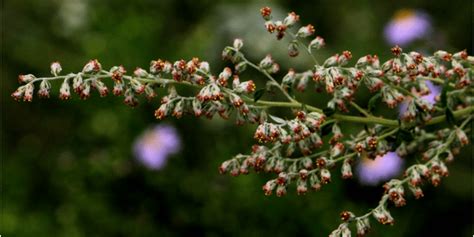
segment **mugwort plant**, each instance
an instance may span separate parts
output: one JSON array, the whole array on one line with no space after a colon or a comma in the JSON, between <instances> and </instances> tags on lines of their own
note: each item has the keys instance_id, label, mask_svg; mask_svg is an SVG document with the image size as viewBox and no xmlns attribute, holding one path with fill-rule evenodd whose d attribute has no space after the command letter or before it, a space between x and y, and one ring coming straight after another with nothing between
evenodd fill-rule
<instances>
[{"instance_id":1,"label":"mugwort plant","mask_svg":"<svg viewBox=\"0 0 474 237\"><path fill-rule=\"evenodd\" d=\"M474 72L474 57L463 51L452 53L440 50L429 56L416 52L405 52L398 45L391 48L394 57L382 63L376 55L367 55L360 58L351 66L352 55L349 50L333 55L320 64L314 55L326 44L322 36L315 36L315 27L310 24L297 28L300 17L292 11L283 20L273 19L270 7L265 7L260 10L266 30L278 40L287 37L291 39L288 45L288 55L295 58L302 52L312 56L313 62L306 71L289 70L282 78L274 77L281 67L269 54L259 62L250 62L244 54L244 41L237 39L222 51L222 58L233 63L234 68L226 67L217 74L212 74L209 63L196 58L171 62L161 59L151 61L149 69L136 68L130 75L123 66L114 66L106 71L97 60L90 60L80 72L61 75L61 66L57 61L51 64L52 77L37 77L31 74L19 76L20 87L11 95L15 100L32 101L35 88L39 97L49 97L53 81L62 81L59 92L59 99L68 100L74 91L82 99L89 98L94 89L103 97L109 93L108 83L113 83L112 93L117 96L123 96L125 105L134 106L138 104L137 96L142 95L151 100L157 96L156 89L165 88L168 94L161 98L161 104L154 112L156 119L163 119L170 116L178 118L188 114L213 118L216 114L226 119L233 116L237 124L252 123L257 125L254 136L257 143L248 154L239 154L220 165L219 172L237 176L252 171L275 173L274 178L265 183L262 188L265 195L285 196L291 186L295 186L297 194L302 195L312 189L316 191L329 184L336 174L345 179L353 178L352 166L362 159L372 159L390 152L402 157L420 157L420 162L411 162L401 178L388 181L383 186L385 190L377 206L364 214L357 215L349 211L343 211L340 216L342 222L329 236L351 236L351 229L356 231L358 236L364 236L370 230L373 220L383 224L393 224L394 220L388 208L405 206L409 192L417 199L423 197L422 185L426 182L438 187L442 178L449 175L447 166L469 141L467 133L472 132L469 127L474 109L474 89L471 83ZM327 93L330 97L326 108L319 108L298 99L297 94L305 91L311 86L319 93ZM400 104L406 106L401 116L396 115L391 117L373 113L373 107L381 101L393 110ZM266 80L265 88L257 88L254 81L241 78L243 72L248 69L257 70ZM367 106L361 106L355 100L356 93L365 87L372 93ZM429 83L443 88L433 104L422 97L431 93ZM357 123L365 126L358 133L348 134L340 125L345 123ZM195 87L195 94L185 95L178 93L177 86ZM275 108L291 111L294 115L287 119L277 116ZM281 96L266 96L274 100L263 100L262 95L275 88Z\"/></svg>"}]
</instances>

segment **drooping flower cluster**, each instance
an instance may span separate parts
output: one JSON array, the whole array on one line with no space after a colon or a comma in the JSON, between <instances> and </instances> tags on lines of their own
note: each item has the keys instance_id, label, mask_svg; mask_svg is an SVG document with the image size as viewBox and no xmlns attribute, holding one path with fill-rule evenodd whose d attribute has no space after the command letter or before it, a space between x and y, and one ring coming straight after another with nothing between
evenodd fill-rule
<instances>
[{"instance_id":1,"label":"drooping flower cluster","mask_svg":"<svg viewBox=\"0 0 474 237\"><path fill-rule=\"evenodd\" d=\"M125 105L136 106L138 102L138 95L144 94L150 101L157 96L156 89L165 87L168 93L160 99L161 104L155 111L155 117L160 120L170 116L179 118L187 114L211 118L218 114L225 119L234 117L237 124L248 122L257 124L254 136L257 144L253 146L250 154L240 154L222 163L219 168L219 172L233 175L248 174L251 170L275 173L274 178L266 182L262 188L265 194L285 195L289 187L295 183L297 194L306 194L310 189L319 190L333 180L335 168L339 168L339 175L344 179L353 178L352 166L374 159L373 163L380 162L378 157L417 155L421 148L424 162L407 167L404 180L392 180L385 184L385 192L378 206L368 213L358 217L347 210L341 214L342 223L330 236L350 236L350 224L354 221L359 236L365 235L370 229L370 215L383 224L392 224L394 220L387 207L388 200L399 206L406 205L407 189L417 198L422 197L421 184L424 179L436 186L442 177L448 174L446 163L450 162L461 146L469 142L466 129L474 111L474 91L472 84L474 57L468 55L465 50L452 54L445 51L437 51L431 56L424 56L417 52L404 53L398 45L392 48L393 58L382 63L376 55L367 55L360 58L351 66L352 55L349 50L333 55L320 64L314 55L325 43L322 37L308 38L315 34L315 28L309 24L293 31L300 17L292 11L284 20L272 20L271 9L267 7L261 9L267 31L276 34L277 39L293 37L287 48L290 57L298 56L301 48L312 57L314 63L306 70L299 72L291 69L280 80L274 76L280 69L280 65L268 54L258 63L249 62L243 51L244 41L237 39L222 51L222 58L235 64L233 68L227 67L215 74L211 72L209 64L196 58L171 62L160 59L151 61L149 69L136 68L130 76L124 66L115 66L106 71L97 60L88 61L81 72L61 75L61 65L55 61L51 66L52 77L36 77L30 74L19 76L19 82L23 84L11 96L17 100L32 101L35 88L39 83L38 93L40 97L48 97L52 88L51 81L62 80L59 97L63 99L71 99L71 89L83 99L87 99L95 89L101 97L109 93L109 84L113 84L113 95L124 96ZM311 103L299 101L294 95L294 91L304 92L311 85L320 93L326 92L330 97L325 108L314 107ZM149 135L144 142L137 142L136 151L147 166L160 167L166 155L148 148ZM390 108L395 108L399 103L406 106L401 119L384 115L375 115L373 109L380 99ZM240 81L246 68L256 69L266 80L265 88L258 89L254 80ZM355 96L363 86L373 94L367 106L356 104ZM295 116L289 119L277 114L269 108L289 108ZM359 132L352 134L346 131L346 125L351 123L365 125ZM435 131L429 125L445 122L454 128ZM422 97L436 93L432 84L442 88L435 101ZM189 95L179 94L181 85L196 89ZM277 90L285 100L273 96L273 89Z\"/></svg>"}]
</instances>

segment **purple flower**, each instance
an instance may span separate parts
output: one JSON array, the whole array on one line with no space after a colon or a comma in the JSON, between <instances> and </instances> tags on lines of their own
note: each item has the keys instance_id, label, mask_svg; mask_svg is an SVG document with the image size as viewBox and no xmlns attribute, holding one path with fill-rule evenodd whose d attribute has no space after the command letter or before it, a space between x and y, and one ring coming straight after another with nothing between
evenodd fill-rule
<instances>
[{"instance_id":1,"label":"purple flower","mask_svg":"<svg viewBox=\"0 0 474 237\"><path fill-rule=\"evenodd\" d=\"M151 129L145 131L136 141L134 145L134 152L136 157L142 164L151 169L157 170L162 168L166 163L168 156L175 153L179 150L181 142L176 130L174 127L167 125L158 125Z\"/></svg>"},{"instance_id":2,"label":"purple flower","mask_svg":"<svg viewBox=\"0 0 474 237\"><path fill-rule=\"evenodd\" d=\"M427 81L425 82L430 91L430 93L424 96L419 97L424 100L430 104L433 105L436 103L436 98L441 92L441 87L439 86L434 85L431 81ZM401 103L399 107L399 116L403 116L403 114L407 111L408 107L408 103L406 101L402 103Z\"/></svg>"},{"instance_id":3,"label":"purple flower","mask_svg":"<svg viewBox=\"0 0 474 237\"><path fill-rule=\"evenodd\" d=\"M356 168L357 175L360 183L367 185L377 185L380 181L385 181L396 176L400 174L402 166L404 161L398 156L396 152L389 152L382 156L378 156L373 160L366 158L361 159L361 160Z\"/></svg>"},{"instance_id":4,"label":"purple flower","mask_svg":"<svg viewBox=\"0 0 474 237\"><path fill-rule=\"evenodd\" d=\"M425 13L420 11L408 10L406 9L397 11L391 21L386 25L384 33L387 42L393 45L399 45L404 46L415 40L425 38L430 32L432 27L430 17Z\"/></svg>"}]
</instances>

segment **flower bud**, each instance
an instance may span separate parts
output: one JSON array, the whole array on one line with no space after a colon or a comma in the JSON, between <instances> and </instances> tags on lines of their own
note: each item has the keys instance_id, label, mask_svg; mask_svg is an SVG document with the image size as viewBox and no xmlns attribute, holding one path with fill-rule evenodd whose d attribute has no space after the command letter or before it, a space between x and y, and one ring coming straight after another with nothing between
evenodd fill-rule
<instances>
[{"instance_id":1,"label":"flower bud","mask_svg":"<svg viewBox=\"0 0 474 237\"><path fill-rule=\"evenodd\" d=\"M263 19L267 20L267 21L271 19L271 15L272 11L270 7L264 7L260 9L261 17L262 15Z\"/></svg>"},{"instance_id":2,"label":"flower bud","mask_svg":"<svg viewBox=\"0 0 474 237\"><path fill-rule=\"evenodd\" d=\"M453 53L453 58L459 60L467 60L469 55L468 54L466 50L461 50L463 51L458 52L454 54Z\"/></svg>"},{"instance_id":3,"label":"flower bud","mask_svg":"<svg viewBox=\"0 0 474 237\"><path fill-rule=\"evenodd\" d=\"M71 95L70 90L70 86L68 80L69 79L65 79L61 85L60 90L59 98L62 100L66 100L70 99Z\"/></svg>"},{"instance_id":4,"label":"flower bud","mask_svg":"<svg viewBox=\"0 0 474 237\"><path fill-rule=\"evenodd\" d=\"M375 219L377 219L380 223L385 225L390 224L391 226L394 222L394 220L390 213L382 206L380 206L376 208L372 213Z\"/></svg>"},{"instance_id":5,"label":"flower bud","mask_svg":"<svg viewBox=\"0 0 474 237\"><path fill-rule=\"evenodd\" d=\"M119 96L123 94L125 85L123 81L115 81L114 84L113 93L115 96Z\"/></svg>"},{"instance_id":6,"label":"flower bud","mask_svg":"<svg viewBox=\"0 0 474 237\"><path fill-rule=\"evenodd\" d=\"M352 178L353 174L352 173L352 168L349 159L345 159L341 168L342 177L343 179L347 179Z\"/></svg>"},{"instance_id":7,"label":"flower bud","mask_svg":"<svg viewBox=\"0 0 474 237\"><path fill-rule=\"evenodd\" d=\"M323 38L319 36L316 37L316 38L311 41L308 48L310 49L308 50L314 49L318 50L325 46L325 42Z\"/></svg>"},{"instance_id":8,"label":"flower bud","mask_svg":"<svg viewBox=\"0 0 474 237\"><path fill-rule=\"evenodd\" d=\"M310 77L306 74L307 75L304 75L300 77L297 86L296 84L296 89L301 92L305 91L305 90L307 87L309 80Z\"/></svg>"},{"instance_id":9,"label":"flower bud","mask_svg":"<svg viewBox=\"0 0 474 237\"><path fill-rule=\"evenodd\" d=\"M241 93L251 93L255 91L256 87L255 83L251 80L240 83L235 90L236 92Z\"/></svg>"},{"instance_id":10,"label":"flower bud","mask_svg":"<svg viewBox=\"0 0 474 237\"><path fill-rule=\"evenodd\" d=\"M281 197L285 195L286 195L287 191L286 190L286 186L284 185L278 185L277 190L276 188L276 193L277 197Z\"/></svg>"},{"instance_id":11,"label":"flower bud","mask_svg":"<svg viewBox=\"0 0 474 237\"><path fill-rule=\"evenodd\" d=\"M24 86L19 87L16 91L11 94L11 96L12 96L14 100L19 101L22 99L26 89L26 85Z\"/></svg>"},{"instance_id":12,"label":"flower bud","mask_svg":"<svg viewBox=\"0 0 474 237\"><path fill-rule=\"evenodd\" d=\"M343 224L341 227L341 237L351 237L351 232L347 224Z\"/></svg>"},{"instance_id":13,"label":"flower bud","mask_svg":"<svg viewBox=\"0 0 474 237\"><path fill-rule=\"evenodd\" d=\"M24 86L24 88L25 88L23 97L23 101L27 102L31 102L33 98L34 87L33 83L29 83Z\"/></svg>"},{"instance_id":14,"label":"flower bud","mask_svg":"<svg viewBox=\"0 0 474 237\"><path fill-rule=\"evenodd\" d=\"M146 84L145 91L146 97L149 101L156 97L157 95L157 94L152 86L148 84L147 86Z\"/></svg>"},{"instance_id":15,"label":"flower bud","mask_svg":"<svg viewBox=\"0 0 474 237\"><path fill-rule=\"evenodd\" d=\"M419 199L423 197L424 195L422 189L418 186L409 185L409 188L411 192L412 192L415 197L415 199Z\"/></svg>"},{"instance_id":16,"label":"flower bud","mask_svg":"<svg viewBox=\"0 0 474 237\"><path fill-rule=\"evenodd\" d=\"M56 61L56 62L51 63L50 67L51 71L51 74L55 76L59 76L58 75L62 70L62 68L59 62Z\"/></svg>"},{"instance_id":17,"label":"flower bud","mask_svg":"<svg viewBox=\"0 0 474 237\"><path fill-rule=\"evenodd\" d=\"M233 44L234 50L235 48L238 52L243 46L243 40L238 38L234 40Z\"/></svg>"},{"instance_id":18,"label":"flower bud","mask_svg":"<svg viewBox=\"0 0 474 237\"><path fill-rule=\"evenodd\" d=\"M296 22L298 22L300 17L295 12L291 12L287 14L289 15L284 19L283 24L284 24L289 27L293 26Z\"/></svg>"},{"instance_id":19,"label":"flower bud","mask_svg":"<svg viewBox=\"0 0 474 237\"><path fill-rule=\"evenodd\" d=\"M338 61L339 56L340 55L336 54L332 56L327 59L326 60L323 65L325 67L327 67L336 66Z\"/></svg>"},{"instance_id":20,"label":"flower bud","mask_svg":"<svg viewBox=\"0 0 474 237\"><path fill-rule=\"evenodd\" d=\"M364 218L357 219L356 224L357 230L357 234L359 237L364 236L369 232L370 228L370 223L368 218L366 217Z\"/></svg>"},{"instance_id":21,"label":"flower bud","mask_svg":"<svg viewBox=\"0 0 474 237\"><path fill-rule=\"evenodd\" d=\"M89 81L85 81L80 87L79 92L80 90L80 98L84 100L90 97L90 83Z\"/></svg>"},{"instance_id":22,"label":"flower bud","mask_svg":"<svg viewBox=\"0 0 474 237\"><path fill-rule=\"evenodd\" d=\"M142 94L145 90L145 85L143 84L139 81L135 79L131 79L130 81L130 85L133 90L138 94Z\"/></svg>"},{"instance_id":23,"label":"flower bud","mask_svg":"<svg viewBox=\"0 0 474 237\"><path fill-rule=\"evenodd\" d=\"M179 119L180 118L182 117L183 111L183 103L184 103L182 99L180 100L176 103L172 113L173 116Z\"/></svg>"},{"instance_id":24,"label":"flower bud","mask_svg":"<svg viewBox=\"0 0 474 237\"><path fill-rule=\"evenodd\" d=\"M241 62L236 65L235 66L235 72L237 73L241 73L245 71L247 67L247 62L243 61Z\"/></svg>"},{"instance_id":25,"label":"flower bud","mask_svg":"<svg viewBox=\"0 0 474 237\"><path fill-rule=\"evenodd\" d=\"M321 169L320 172L321 182L324 184L329 184L327 183L331 182L331 174L329 170L324 168L325 169Z\"/></svg>"},{"instance_id":26,"label":"flower bud","mask_svg":"<svg viewBox=\"0 0 474 237\"><path fill-rule=\"evenodd\" d=\"M434 172L431 176L431 182L434 187L440 186L439 185L441 181L441 176L439 174L435 173Z\"/></svg>"},{"instance_id":27,"label":"flower bud","mask_svg":"<svg viewBox=\"0 0 474 237\"><path fill-rule=\"evenodd\" d=\"M97 59L93 59L95 60L90 60L84 67L82 71L82 72L87 73L95 73L99 72L102 68L100 63L99 63Z\"/></svg>"},{"instance_id":28,"label":"flower bud","mask_svg":"<svg viewBox=\"0 0 474 237\"><path fill-rule=\"evenodd\" d=\"M331 148L330 153L331 158L337 157L337 156L341 155L344 151L344 147L343 143L338 142Z\"/></svg>"},{"instance_id":29,"label":"flower bud","mask_svg":"<svg viewBox=\"0 0 474 237\"><path fill-rule=\"evenodd\" d=\"M106 86L102 81L98 80L93 80L92 83L94 84L92 84L98 91L101 97L103 97L107 96L108 92L108 88Z\"/></svg>"},{"instance_id":30,"label":"flower bud","mask_svg":"<svg viewBox=\"0 0 474 237\"><path fill-rule=\"evenodd\" d=\"M397 57L399 57L402 52L403 52L402 48L397 45L392 48L391 49L392 54Z\"/></svg>"},{"instance_id":31,"label":"flower bud","mask_svg":"<svg viewBox=\"0 0 474 237\"><path fill-rule=\"evenodd\" d=\"M347 63L352 57L352 53L349 51L344 51L343 50L342 55L340 55L337 59L337 63L342 66L347 64Z\"/></svg>"},{"instance_id":32,"label":"flower bud","mask_svg":"<svg viewBox=\"0 0 474 237\"><path fill-rule=\"evenodd\" d=\"M144 78L148 76L148 72L145 70L139 67L137 67L134 71L134 75L137 77Z\"/></svg>"},{"instance_id":33,"label":"flower bud","mask_svg":"<svg viewBox=\"0 0 474 237\"><path fill-rule=\"evenodd\" d=\"M315 30L313 25L309 24L308 25L300 28L296 34L299 37L304 38L309 36L313 34L314 34Z\"/></svg>"},{"instance_id":34,"label":"flower bud","mask_svg":"<svg viewBox=\"0 0 474 237\"><path fill-rule=\"evenodd\" d=\"M73 88L76 93L80 93L80 92L82 88L83 83L83 79L81 74L77 74L73 79Z\"/></svg>"},{"instance_id":35,"label":"flower bud","mask_svg":"<svg viewBox=\"0 0 474 237\"><path fill-rule=\"evenodd\" d=\"M315 173L312 173L309 179L309 183L312 189L316 191L320 190L321 188L321 183L318 177Z\"/></svg>"},{"instance_id":36,"label":"flower bud","mask_svg":"<svg viewBox=\"0 0 474 237\"><path fill-rule=\"evenodd\" d=\"M275 189L276 185L276 184L275 180L269 180L271 181L267 181L266 183L262 188L262 189L264 192L266 196L267 196L271 195L273 190Z\"/></svg>"},{"instance_id":37,"label":"flower bud","mask_svg":"<svg viewBox=\"0 0 474 237\"><path fill-rule=\"evenodd\" d=\"M40 89L38 91L38 96L41 98L49 98L50 94L50 90L51 86L50 82L46 80L42 80L40 84Z\"/></svg>"},{"instance_id":38,"label":"flower bud","mask_svg":"<svg viewBox=\"0 0 474 237\"><path fill-rule=\"evenodd\" d=\"M308 190L307 186L307 182L303 179L298 179L297 186L297 193L298 195L302 195L306 194Z\"/></svg>"},{"instance_id":39,"label":"flower bud","mask_svg":"<svg viewBox=\"0 0 474 237\"><path fill-rule=\"evenodd\" d=\"M435 57L441 60L448 61L450 61L452 59L452 55L449 53L445 51L439 50L434 53L434 55Z\"/></svg>"},{"instance_id":40,"label":"flower bud","mask_svg":"<svg viewBox=\"0 0 474 237\"><path fill-rule=\"evenodd\" d=\"M458 140L462 146L467 145L469 142L469 140L467 136L463 130L459 128L456 128L455 132L456 134L456 136Z\"/></svg>"},{"instance_id":41,"label":"flower bud","mask_svg":"<svg viewBox=\"0 0 474 237\"><path fill-rule=\"evenodd\" d=\"M268 69L272 67L274 63L273 58L272 59L271 55L267 55L264 59L263 58L259 64L259 67L263 69Z\"/></svg>"},{"instance_id":42,"label":"flower bud","mask_svg":"<svg viewBox=\"0 0 474 237\"><path fill-rule=\"evenodd\" d=\"M299 55L298 42L295 40L293 40L293 41L289 43L288 48L288 55L291 57L295 57Z\"/></svg>"},{"instance_id":43,"label":"flower bud","mask_svg":"<svg viewBox=\"0 0 474 237\"><path fill-rule=\"evenodd\" d=\"M343 222L346 222L352 220L355 216L352 212L348 211L344 211L340 213L340 217Z\"/></svg>"},{"instance_id":44,"label":"flower bud","mask_svg":"<svg viewBox=\"0 0 474 237\"><path fill-rule=\"evenodd\" d=\"M26 74L28 75L19 75L18 78L19 83L27 83L32 81L37 78L35 76L31 74Z\"/></svg>"},{"instance_id":45,"label":"flower bud","mask_svg":"<svg viewBox=\"0 0 474 237\"><path fill-rule=\"evenodd\" d=\"M282 84L288 85L292 85L294 83L296 76L296 75L295 71L291 68L290 68L287 74L283 77L282 82Z\"/></svg>"}]
</instances>

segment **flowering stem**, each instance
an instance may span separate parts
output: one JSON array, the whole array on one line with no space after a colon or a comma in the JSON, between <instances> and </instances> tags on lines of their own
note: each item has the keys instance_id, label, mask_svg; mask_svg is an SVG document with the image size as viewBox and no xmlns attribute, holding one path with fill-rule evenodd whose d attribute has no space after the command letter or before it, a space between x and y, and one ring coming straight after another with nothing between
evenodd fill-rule
<instances>
[{"instance_id":1,"label":"flowering stem","mask_svg":"<svg viewBox=\"0 0 474 237\"><path fill-rule=\"evenodd\" d=\"M383 195L377 207L373 209L365 214L361 216L354 218L354 220L358 220L366 218L373 214L374 211L378 208L386 205L388 200L388 194L384 194L386 195ZM442 149L439 149L436 156L433 157L436 157L440 154L449 149L450 144L454 141L456 136L454 131L452 132L444 144ZM407 184L411 177L407 177L399 181L397 185L399 187L400 187L406 184ZM469 116L468 118L464 120L462 124L458 128L462 129L468 124L472 117L473 116ZM410 170L414 168L414 166L410 166L405 172L409 172ZM430 163L433 159L433 158L426 162L426 164Z\"/></svg>"},{"instance_id":2,"label":"flowering stem","mask_svg":"<svg viewBox=\"0 0 474 237\"><path fill-rule=\"evenodd\" d=\"M302 45L305 49L306 53L310 56L315 64L315 65L319 65L319 63L315 57L311 52L309 47L304 44L294 33L290 32L290 34L294 40L295 40L299 43L298 44Z\"/></svg>"},{"instance_id":3,"label":"flowering stem","mask_svg":"<svg viewBox=\"0 0 474 237\"><path fill-rule=\"evenodd\" d=\"M256 65L250 62L244 58L248 64L268 77L282 92L291 102L275 101L270 101L260 100L256 102L248 98L244 98L248 102L257 105L273 107L302 108L303 106L310 111L321 113L323 113L322 109L309 105L303 104L290 96L283 88L279 86L275 79L265 71L261 69ZM338 121L353 122L367 124L378 124L393 127L398 127L399 124L397 120L381 118L371 115L355 103L351 102L351 105L367 117L363 117L339 114L334 114L330 117ZM124 75L123 78L129 80L134 79L146 83L155 83L165 85L171 84L184 85L199 88L201 86L185 82L165 78L151 77L147 78L135 77ZM459 110L453 111L454 118L459 118L474 112L474 106L470 106ZM69 78L73 78L76 74L71 73L67 75L61 76L37 78L28 83L30 83L45 80L57 80ZM108 78L112 75L106 71L102 71L103 74L87 74L79 73L86 77L99 79L102 78ZM426 125L430 125L440 123L446 120L446 115L441 115L431 119ZM400 88L408 92L405 88Z\"/></svg>"},{"instance_id":4,"label":"flowering stem","mask_svg":"<svg viewBox=\"0 0 474 237\"><path fill-rule=\"evenodd\" d=\"M290 96L286 90L282 88L279 84L269 73L262 69L260 67L249 61L243 56L242 55L242 59L249 65L263 74L271 81L273 82L272 85L273 85L279 88L279 89L288 100L292 102L297 102L294 98Z\"/></svg>"},{"instance_id":5,"label":"flowering stem","mask_svg":"<svg viewBox=\"0 0 474 237\"><path fill-rule=\"evenodd\" d=\"M445 83L445 80L444 80L440 78L421 77L418 77L418 79L431 81L434 82L438 83L442 85ZM448 83L448 85L454 88L455 87L456 87L454 83Z\"/></svg>"}]
</instances>

